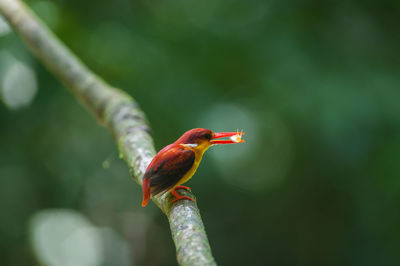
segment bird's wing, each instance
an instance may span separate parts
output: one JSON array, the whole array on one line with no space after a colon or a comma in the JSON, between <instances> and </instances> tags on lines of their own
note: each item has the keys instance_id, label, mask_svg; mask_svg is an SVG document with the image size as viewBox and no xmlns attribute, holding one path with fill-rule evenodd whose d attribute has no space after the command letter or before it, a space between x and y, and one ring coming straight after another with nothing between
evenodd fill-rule
<instances>
[{"instance_id":1,"label":"bird's wing","mask_svg":"<svg viewBox=\"0 0 400 266\"><path fill-rule=\"evenodd\" d=\"M146 171L144 178L147 178L149 181L149 185L151 192L153 196L167 191L174 187L192 167L194 163L195 159L195 152L189 149L185 149L179 146L171 146L167 149L165 148L156 155Z\"/></svg>"}]
</instances>

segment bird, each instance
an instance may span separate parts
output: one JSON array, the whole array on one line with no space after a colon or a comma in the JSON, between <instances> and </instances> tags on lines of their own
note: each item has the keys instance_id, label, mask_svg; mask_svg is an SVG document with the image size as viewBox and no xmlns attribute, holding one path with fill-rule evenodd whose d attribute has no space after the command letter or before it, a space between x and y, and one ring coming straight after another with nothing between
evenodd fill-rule
<instances>
[{"instance_id":1,"label":"bird","mask_svg":"<svg viewBox=\"0 0 400 266\"><path fill-rule=\"evenodd\" d=\"M202 128L195 128L184 133L178 140L162 149L157 153L148 166L144 174L142 187L143 191L143 197L142 206L145 207L152 196L162 194L170 191L175 198L173 202L184 199L194 201L194 199L187 196L180 195L174 190L179 189L185 189L190 190L190 188L181 185L190 179L196 171L202 159L204 152L213 145L220 144L231 144L245 142L242 139L243 131L231 132L212 132L211 130ZM221 139L219 138L229 137L229 139Z\"/></svg>"}]
</instances>

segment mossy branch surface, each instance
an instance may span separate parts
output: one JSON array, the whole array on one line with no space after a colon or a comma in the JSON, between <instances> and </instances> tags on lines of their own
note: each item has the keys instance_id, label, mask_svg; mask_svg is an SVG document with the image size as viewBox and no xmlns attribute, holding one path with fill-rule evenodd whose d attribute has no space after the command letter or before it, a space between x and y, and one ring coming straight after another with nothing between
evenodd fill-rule
<instances>
[{"instance_id":1,"label":"mossy branch surface","mask_svg":"<svg viewBox=\"0 0 400 266\"><path fill-rule=\"evenodd\" d=\"M118 144L119 151L129 167L133 178L141 185L144 172L154 155L155 151L148 124L145 116L134 99L120 89L112 87L96 75L79 60L31 11L25 4L18 0L0 0L0 12L3 16L24 41L26 45L49 70L89 109L102 124L108 128ZM177 260L180 265L216 265L215 260L212 256L211 251L202 221L196 203L187 200L183 200L173 203L169 192L160 197L153 198L154 203L165 213L169 220L172 236L176 246ZM194 198L193 193L186 191L179 192Z\"/></svg>"}]
</instances>

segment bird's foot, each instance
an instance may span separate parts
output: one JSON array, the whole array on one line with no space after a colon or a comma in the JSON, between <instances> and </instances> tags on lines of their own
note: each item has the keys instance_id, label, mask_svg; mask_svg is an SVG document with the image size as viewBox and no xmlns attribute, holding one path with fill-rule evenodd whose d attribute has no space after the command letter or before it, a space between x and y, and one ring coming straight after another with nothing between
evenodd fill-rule
<instances>
[{"instance_id":1,"label":"bird's foot","mask_svg":"<svg viewBox=\"0 0 400 266\"><path fill-rule=\"evenodd\" d=\"M186 199L194 202L196 201L192 198L187 196L180 196L179 198L175 198L175 199L171 201L174 202L175 202L179 200Z\"/></svg>"},{"instance_id":2,"label":"bird's foot","mask_svg":"<svg viewBox=\"0 0 400 266\"><path fill-rule=\"evenodd\" d=\"M175 186L174 190L175 189L183 189L191 191L191 188L186 186Z\"/></svg>"},{"instance_id":3,"label":"bird's foot","mask_svg":"<svg viewBox=\"0 0 400 266\"><path fill-rule=\"evenodd\" d=\"M194 202L195 200L193 198L186 196L182 196L178 194L175 190L177 188L182 188L191 190L190 189L190 188L182 186L178 186L176 187L170 191L174 195L175 199L171 201L174 202L175 202L179 200L185 199L190 200Z\"/></svg>"}]
</instances>

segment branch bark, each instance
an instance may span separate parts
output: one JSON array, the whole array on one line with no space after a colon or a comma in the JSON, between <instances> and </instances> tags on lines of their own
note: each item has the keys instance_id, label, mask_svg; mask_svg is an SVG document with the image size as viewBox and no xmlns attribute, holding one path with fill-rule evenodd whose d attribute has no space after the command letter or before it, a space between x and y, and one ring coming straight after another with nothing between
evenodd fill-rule
<instances>
[{"instance_id":1,"label":"branch bark","mask_svg":"<svg viewBox=\"0 0 400 266\"><path fill-rule=\"evenodd\" d=\"M141 185L144 172L155 153L149 127L144 114L134 99L120 89L112 87L91 71L35 16L25 4L18 0L0 0L0 12L8 22L24 41L26 45L49 70L67 87L72 91L75 95L95 116L102 124L108 128L118 144L119 151L123 158L129 166L132 177ZM202 221L196 203L189 201L178 201L172 204L170 192L162 196L153 198L154 203L165 213L169 221L173 240L176 246L177 260L180 265L216 265L215 260L212 256L211 251ZM193 197L195 196L186 190L179 193Z\"/></svg>"}]
</instances>

